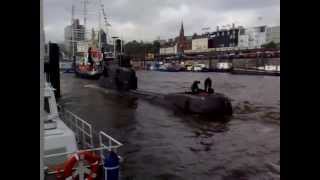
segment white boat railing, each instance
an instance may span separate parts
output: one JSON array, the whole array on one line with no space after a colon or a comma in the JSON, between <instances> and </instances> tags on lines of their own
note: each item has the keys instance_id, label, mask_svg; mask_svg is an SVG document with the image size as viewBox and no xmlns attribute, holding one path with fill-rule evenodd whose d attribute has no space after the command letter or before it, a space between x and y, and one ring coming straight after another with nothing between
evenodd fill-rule
<instances>
[{"instance_id":1,"label":"white boat railing","mask_svg":"<svg viewBox=\"0 0 320 180\"><path fill-rule=\"evenodd\" d=\"M78 116L74 114L74 113L59 106L60 108L60 112L61 118L66 124L75 134L77 142L82 146L82 149L88 148L92 148L94 147L93 136L93 132L92 125ZM116 152L117 148L119 148L123 144L118 141L109 135L102 131L100 131L99 134L99 145L100 147L104 147L109 150L113 150Z\"/></svg>"},{"instance_id":2,"label":"white boat railing","mask_svg":"<svg viewBox=\"0 0 320 180\"><path fill-rule=\"evenodd\" d=\"M104 152L103 152L104 150L113 151L117 153L117 149L123 145L123 144L118 141L105 133L102 131L100 131L99 134L99 145L101 149L100 152L100 157L104 159L105 158L104 156ZM120 156L119 155L120 160L122 160ZM108 142L107 143L107 144L104 143Z\"/></svg>"},{"instance_id":3,"label":"white boat railing","mask_svg":"<svg viewBox=\"0 0 320 180\"><path fill-rule=\"evenodd\" d=\"M70 111L60 107L60 111L61 119L65 122L68 127L74 131L77 141L81 144L80 150L74 152L70 152L51 154L44 156L44 159L65 156L69 157L76 153L85 152L94 152L100 155L101 160L105 158L104 154L107 152L113 151L117 153L117 149L123 145L123 144L101 130L99 133L99 143L98 147L94 148L93 137L93 130L91 124L90 124ZM59 170L52 168L45 167L46 173L49 174L54 174L63 172L63 169ZM122 157L119 156L120 162L122 161ZM103 164L102 161L100 163L101 166ZM74 168L75 171L78 168Z\"/></svg>"},{"instance_id":4,"label":"white boat railing","mask_svg":"<svg viewBox=\"0 0 320 180\"><path fill-rule=\"evenodd\" d=\"M61 118L70 129L75 133L76 139L79 144L81 149L89 148L93 148L94 147L93 142L93 138L92 125L87 122L70 111L63 108L61 108L61 114L60 112Z\"/></svg>"},{"instance_id":5,"label":"white boat railing","mask_svg":"<svg viewBox=\"0 0 320 180\"><path fill-rule=\"evenodd\" d=\"M103 151L110 151L111 149L114 151L122 145L120 142L116 141L115 144L119 143L118 145L108 146L103 144L101 147L93 148L89 149L85 149L74 152L59 153L47 155L44 156L44 159L48 158L52 158L57 157L66 156L70 157L75 154L85 152L94 152L98 154L99 151L100 153L101 160L105 159L104 158ZM60 173L64 172L64 170L63 168L59 170L57 169L59 168L51 167L45 167L44 169L48 175ZM99 165L103 165L103 161L101 161L100 160ZM123 157L119 156L120 162L122 162L122 158ZM90 167L90 165L86 165L85 167ZM76 166L73 170L77 170ZM106 134L103 132L102 132L102 133ZM59 164L58 166L60 167Z\"/></svg>"}]
</instances>

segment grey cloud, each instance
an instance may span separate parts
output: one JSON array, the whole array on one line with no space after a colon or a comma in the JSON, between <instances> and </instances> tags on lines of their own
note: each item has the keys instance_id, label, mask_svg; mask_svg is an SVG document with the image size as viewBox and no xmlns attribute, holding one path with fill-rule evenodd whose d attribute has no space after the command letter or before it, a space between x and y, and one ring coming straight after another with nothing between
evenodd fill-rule
<instances>
[{"instance_id":1,"label":"grey cloud","mask_svg":"<svg viewBox=\"0 0 320 180\"><path fill-rule=\"evenodd\" d=\"M280 0L190 0L118 0L114 1L108 0L102 0L105 6L105 10L113 26L114 30L125 31L117 33L125 34L125 38L129 40L137 39L138 40L152 40L159 36L165 38L177 36L180 26L181 19L184 21L186 35L194 32L201 33L201 28L207 26L214 30L217 25L229 24L235 22L239 25L252 26L256 24L280 25L280 16L279 12L280 4ZM60 0L46 0L44 4L45 16L45 25L51 28L46 33L47 39L51 38L56 41L63 41L63 30L66 25L70 23L71 13L71 5L72 1ZM258 17L262 17L262 20L258 21ZM76 2L80 0L72 0ZM122 24L128 24L127 26ZM93 6L92 4L88 7Z\"/></svg>"}]
</instances>

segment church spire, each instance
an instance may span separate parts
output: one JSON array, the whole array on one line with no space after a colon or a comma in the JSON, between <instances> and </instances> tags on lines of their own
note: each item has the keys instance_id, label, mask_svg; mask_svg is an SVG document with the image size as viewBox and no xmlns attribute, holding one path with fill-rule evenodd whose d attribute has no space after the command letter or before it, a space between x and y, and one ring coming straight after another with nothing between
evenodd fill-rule
<instances>
[{"instance_id":1,"label":"church spire","mask_svg":"<svg viewBox=\"0 0 320 180\"><path fill-rule=\"evenodd\" d=\"M179 49L177 49L179 53L183 53L185 46L185 42L186 42L185 38L184 33L183 21L181 21L181 25L179 37L177 42L178 48Z\"/></svg>"},{"instance_id":2,"label":"church spire","mask_svg":"<svg viewBox=\"0 0 320 180\"><path fill-rule=\"evenodd\" d=\"M184 37L184 32L183 21L181 21L181 26L180 33L180 37Z\"/></svg>"}]
</instances>

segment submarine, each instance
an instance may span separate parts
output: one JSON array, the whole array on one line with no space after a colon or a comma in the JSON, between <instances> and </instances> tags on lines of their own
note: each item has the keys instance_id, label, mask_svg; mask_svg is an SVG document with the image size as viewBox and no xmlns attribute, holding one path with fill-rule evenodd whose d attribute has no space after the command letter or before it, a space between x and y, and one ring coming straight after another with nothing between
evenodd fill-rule
<instances>
[{"instance_id":1,"label":"submarine","mask_svg":"<svg viewBox=\"0 0 320 180\"><path fill-rule=\"evenodd\" d=\"M207 93L191 94L191 92L180 92L176 93L162 94L154 92L149 92L138 89L138 81L135 70L132 67L130 63L130 57L123 55L119 55L115 58L111 58L108 60L104 61L104 66L102 75L98 81L99 86L104 88L114 90L119 93L135 96L135 97L147 100L157 104L162 105L168 108L173 109L181 110L183 112L195 114L214 116L231 116L233 113L231 102L228 97L221 93L217 93L209 94Z\"/></svg>"},{"instance_id":2,"label":"submarine","mask_svg":"<svg viewBox=\"0 0 320 180\"><path fill-rule=\"evenodd\" d=\"M131 90L135 90L138 88L137 83L137 78L135 70L132 67L130 63L130 57L122 54L120 54L115 58L105 58L103 62L103 70L98 83L103 88L116 90L122 92L127 92Z\"/></svg>"},{"instance_id":3,"label":"submarine","mask_svg":"<svg viewBox=\"0 0 320 180\"><path fill-rule=\"evenodd\" d=\"M231 116L233 113L232 106L230 101L229 98L224 95L220 93L209 94L207 93L192 94L189 92L184 92L180 93L171 93L164 96L164 100L175 107L185 112L187 112L197 114L213 116Z\"/></svg>"}]
</instances>

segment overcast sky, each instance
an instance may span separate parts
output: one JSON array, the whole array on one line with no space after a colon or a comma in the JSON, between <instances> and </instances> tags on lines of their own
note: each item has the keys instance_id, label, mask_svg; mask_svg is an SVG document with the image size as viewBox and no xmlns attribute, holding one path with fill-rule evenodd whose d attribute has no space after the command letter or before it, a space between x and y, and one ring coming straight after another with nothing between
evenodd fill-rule
<instances>
[{"instance_id":1,"label":"overcast sky","mask_svg":"<svg viewBox=\"0 0 320 180\"><path fill-rule=\"evenodd\" d=\"M260 25L266 25L271 26L276 25L280 25L280 0L112 0L101 0L105 7L105 11L110 22L112 35L122 36L126 41L131 40L138 40L151 41L158 38L165 39L177 36L181 25L181 20L184 23L185 35L192 35L194 32L199 33L203 32L201 28L210 27L212 31L218 26L235 23L236 26L241 25L246 27ZM73 1L76 6L76 11L75 16L79 18L81 24L83 23L82 6L79 0L44 0L44 10L46 39L55 42L63 41L64 37L64 27L70 24L71 20L71 7ZM87 20L92 26L97 25L99 19L97 14L99 9L98 4L99 0L89 0L88 9L90 13Z\"/></svg>"}]
</instances>

